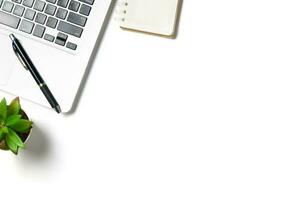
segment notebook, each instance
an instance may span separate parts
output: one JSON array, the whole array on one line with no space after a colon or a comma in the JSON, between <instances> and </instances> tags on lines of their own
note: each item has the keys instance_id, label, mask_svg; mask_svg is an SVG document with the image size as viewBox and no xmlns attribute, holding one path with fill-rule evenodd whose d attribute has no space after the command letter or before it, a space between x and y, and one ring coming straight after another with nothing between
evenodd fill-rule
<instances>
[{"instance_id":1,"label":"notebook","mask_svg":"<svg viewBox=\"0 0 300 200\"><path fill-rule=\"evenodd\" d=\"M123 0L120 4L120 24L121 28L129 29L139 31L145 32L167 36L174 36L176 27L177 16L180 0Z\"/></svg>"}]
</instances>

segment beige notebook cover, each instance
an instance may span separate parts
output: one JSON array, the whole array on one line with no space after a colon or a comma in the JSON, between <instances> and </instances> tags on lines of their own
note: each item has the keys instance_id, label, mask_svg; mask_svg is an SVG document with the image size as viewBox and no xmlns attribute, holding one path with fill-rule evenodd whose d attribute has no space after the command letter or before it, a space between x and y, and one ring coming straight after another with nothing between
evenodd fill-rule
<instances>
[{"instance_id":1,"label":"beige notebook cover","mask_svg":"<svg viewBox=\"0 0 300 200\"><path fill-rule=\"evenodd\" d=\"M123 0L121 7L121 15L120 26L123 28L135 30L145 32L163 35L168 36L172 36L175 31L177 12L179 5L179 0Z\"/></svg>"}]
</instances>

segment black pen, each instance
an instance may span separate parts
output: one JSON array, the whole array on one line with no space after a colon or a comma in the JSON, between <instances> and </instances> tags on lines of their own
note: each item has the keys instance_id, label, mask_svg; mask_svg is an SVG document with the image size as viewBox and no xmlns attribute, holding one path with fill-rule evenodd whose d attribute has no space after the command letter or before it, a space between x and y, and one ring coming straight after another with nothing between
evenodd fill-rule
<instances>
[{"instance_id":1,"label":"black pen","mask_svg":"<svg viewBox=\"0 0 300 200\"><path fill-rule=\"evenodd\" d=\"M47 100L53 109L58 113L62 112L61 111L61 109L59 105L51 92L43 79L37 70L29 57L19 41L13 34L10 34L9 36L12 41L12 46L15 53L18 58L25 69L30 71L31 74L40 88Z\"/></svg>"}]
</instances>

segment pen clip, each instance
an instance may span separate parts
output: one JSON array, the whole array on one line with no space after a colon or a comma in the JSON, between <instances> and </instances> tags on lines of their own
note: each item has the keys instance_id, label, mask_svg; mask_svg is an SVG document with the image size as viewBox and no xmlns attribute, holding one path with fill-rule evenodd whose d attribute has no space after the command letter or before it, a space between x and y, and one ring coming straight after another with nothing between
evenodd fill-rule
<instances>
[{"instance_id":1,"label":"pen clip","mask_svg":"<svg viewBox=\"0 0 300 200\"><path fill-rule=\"evenodd\" d=\"M27 70L28 70L28 68L24 62L19 54L16 50L15 47L13 47L14 51L14 52L16 55L22 66Z\"/></svg>"}]
</instances>

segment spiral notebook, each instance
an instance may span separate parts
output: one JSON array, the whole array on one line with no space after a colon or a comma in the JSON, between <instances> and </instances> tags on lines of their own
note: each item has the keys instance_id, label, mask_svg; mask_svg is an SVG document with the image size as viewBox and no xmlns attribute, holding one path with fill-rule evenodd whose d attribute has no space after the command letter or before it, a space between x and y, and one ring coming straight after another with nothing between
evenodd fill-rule
<instances>
[{"instance_id":1,"label":"spiral notebook","mask_svg":"<svg viewBox=\"0 0 300 200\"><path fill-rule=\"evenodd\" d=\"M122 28L139 31L156 34L167 36L174 36L175 31L180 0L123 0L120 5L120 11L121 9L120 16L121 20L120 21L120 27Z\"/></svg>"}]
</instances>

